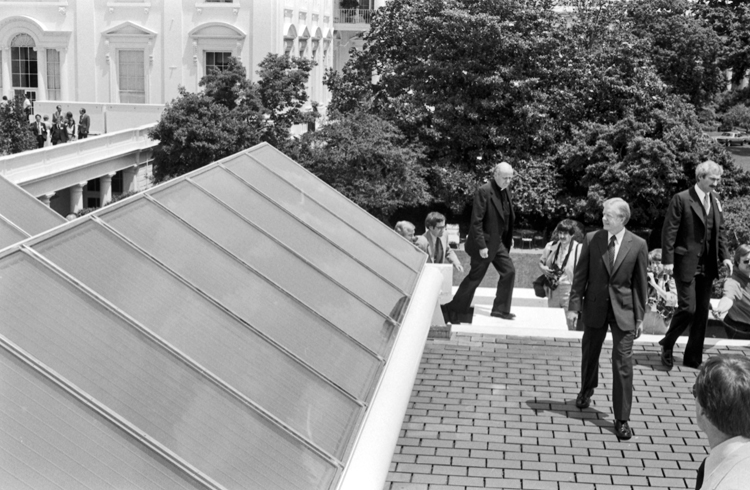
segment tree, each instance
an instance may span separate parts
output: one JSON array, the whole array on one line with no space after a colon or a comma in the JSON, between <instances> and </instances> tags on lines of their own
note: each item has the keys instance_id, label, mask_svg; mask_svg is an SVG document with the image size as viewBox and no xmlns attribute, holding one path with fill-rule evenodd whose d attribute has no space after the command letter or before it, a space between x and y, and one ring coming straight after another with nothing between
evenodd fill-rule
<instances>
[{"instance_id":1,"label":"tree","mask_svg":"<svg viewBox=\"0 0 750 490\"><path fill-rule=\"evenodd\" d=\"M305 134L293 154L299 162L333 187L378 218L386 221L395 210L401 207L425 204L429 201L424 169L419 163L422 153L418 147L409 143L402 133L392 124L374 115L360 110L346 114L331 114L329 122L317 131Z\"/></svg>"},{"instance_id":2,"label":"tree","mask_svg":"<svg viewBox=\"0 0 750 490\"><path fill-rule=\"evenodd\" d=\"M0 155L9 155L37 148L36 138L30 128L28 117L23 110L23 97L19 96L5 104L0 104Z\"/></svg>"},{"instance_id":3,"label":"tree","mask_svg":"<svg viewBox=\"0 0 750 490\"><path fill-rule=\"evenodd\" d=\"M729 109L721 118L723 123L726 125L734 127L741 127L747 130L750 130L750 107L743 104L737 104Z\"/></svg>"},{"instance_id":4,"label":"tree","mask_svg":"<svg viewBox=\"0 0 750 490\"><path fill-rule=\"evenodd\" d=\"M180 87L179 96L167 105L158 124L149 133L150 138L160 141L154 152L154 180L158 182L189 172L263 141L279 146L283 146L289 137L292 125L305 123L313 116L301 111L307 97L304 87L313 64L307 60L269 54L259 65L259 83L252 83L247 79L245 70L237 58L230 58L225 70L215 70L201 79L199 86L206 88L203 92L191 93Z\"/></svg>"}]
</instances>

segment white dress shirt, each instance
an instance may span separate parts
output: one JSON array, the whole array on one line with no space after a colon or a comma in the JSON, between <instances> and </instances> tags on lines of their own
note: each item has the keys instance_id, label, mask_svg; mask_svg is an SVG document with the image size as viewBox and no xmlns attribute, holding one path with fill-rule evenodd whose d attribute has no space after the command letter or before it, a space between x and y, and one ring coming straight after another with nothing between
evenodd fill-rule
<instances>
[{"instance_id":1,"label":"white dress shirt","mask_svg":"<svg viewBox=\"0 0 750 490\"><path fill-rule=\"evenodd\" d=\"M750 439L738 436L727 440L712 449L706 461L704 472L704 481L701 490L744 490L750 487Z\"/></svg>"},{"instance_id":2,"label":"white dress shirt","mask_svg":"<svg viewBox=\"0 0 750 490\"><path fill-rule=\"evenodd\" d=\"M711 201L709 198L708 202L708 206L705 205L705 199L706 193L705 193L701 190L697 184L696 184L694 188L702 205L704 206L706 214L708 214L710 210L711 205Z\"/></svg>"}]
</instances>

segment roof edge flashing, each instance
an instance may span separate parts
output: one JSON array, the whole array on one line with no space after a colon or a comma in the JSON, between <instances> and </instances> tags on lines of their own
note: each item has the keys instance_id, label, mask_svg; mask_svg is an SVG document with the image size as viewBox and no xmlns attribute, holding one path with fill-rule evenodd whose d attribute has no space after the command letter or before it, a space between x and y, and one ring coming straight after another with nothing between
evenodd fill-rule
<instances>
[{"instance_id":1,"label":"roof edge flashing","mask_svg":"<svg viewBox=\"0 0 750 490\"><path fill-rule=\"evenodd\" d=\"M382 490L384 485L417 374L432 318L441 290L443 278L439 271L431 267L424 267L421 272L407 311L369 408L354 443L350 456L338 485L337 490Z\"/></svg>"}]
</instances>

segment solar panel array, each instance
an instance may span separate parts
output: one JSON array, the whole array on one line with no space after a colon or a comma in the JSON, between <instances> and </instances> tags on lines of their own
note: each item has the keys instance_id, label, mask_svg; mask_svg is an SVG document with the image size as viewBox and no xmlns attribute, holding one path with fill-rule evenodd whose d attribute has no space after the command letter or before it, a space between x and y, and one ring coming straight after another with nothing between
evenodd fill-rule
<instances>
[{"instance_id":1,"label":"solar panel array","mask_svg":"<svg viewBox=\"0 0 750 490\"><path fill-rule=\"evenodd\" d=\"M260 145L14 246L0 254L0 296L3 320L0 324L1 423L5 434L1 447L12 450L0 465L0 488L38 488L53 480L57 488L225 488L332 489L341 475L401 323L426 256L355 205L269 145Z\"/></svg>"},{"instance_id":2,"label":"solar panel array","mask_svg":"<svg viewBox=\"0 0 750 490\"><path fill-rule=\"evenodd\" d=\"M65 219L24 190L0 176L0 249L4 248L59 225L65 223Z\"/></svg>"}]
</instances>

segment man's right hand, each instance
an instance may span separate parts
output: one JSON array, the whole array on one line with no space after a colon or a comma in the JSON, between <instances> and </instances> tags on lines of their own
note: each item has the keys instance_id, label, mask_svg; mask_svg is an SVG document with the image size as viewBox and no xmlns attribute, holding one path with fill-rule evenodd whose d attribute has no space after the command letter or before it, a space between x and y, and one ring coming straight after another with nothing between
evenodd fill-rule
<instances>
[{"instance_id":1,"label":"man's right hand","mask_svg":"<svg viewBox=\"0 0 750 490\"><path fill-rule=\"evenodd\" d=\"M580 314L576 311L568 311L567 316L567 320L571 323L576 323L578 318L578 314Z\"/></svg>"},{"instance_id":2,"label":"man's right hand","mask_svg":"<svg viewBox=\"0 0 750 490\"><path fill-rule=\"evenodd\" d=\"M480 257L484 259L488 258L489 254L488 253L488 248L484 248L479 250Z\"/></svg>"},{"instance_id":3,"label":"man's right hand","mask_svg":"<svg viewBox=\"0 0 750 490\"><path fill-rule=\"evenodd\" d=\"M671 275L673 274L674 270L674 264L664 264L663 267L665 272L666 272Z\"/></svg>"}]
</instances>

